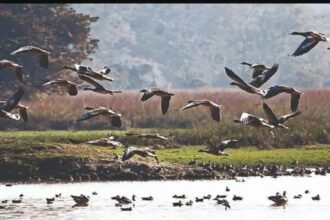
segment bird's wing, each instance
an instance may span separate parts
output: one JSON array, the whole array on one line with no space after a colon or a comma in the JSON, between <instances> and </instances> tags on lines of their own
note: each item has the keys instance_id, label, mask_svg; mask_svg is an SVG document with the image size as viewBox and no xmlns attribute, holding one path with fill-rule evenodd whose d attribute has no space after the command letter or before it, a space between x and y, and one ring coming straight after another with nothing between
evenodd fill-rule
<instances>
[{"instance_id":1,"label":"bird's wing","mask_svg":"<svg viewBox=\"0 0 330 220\"><path fill-rule=\"evenodd\" d=\"M20 120L20 115L18 114L13 114L2 109L0 109L0 116L6 118L16 120Z\"/></svg>"},{"instance_id":2,"label":"bird's wing","mask_svg":"<svg viewBox=\"0 0 330 220\"><path fill-rule=\"evenodd\" d=\"M98 83L90 77L87 76L82 74L78 74L78 77L82 80L92 85L96 88L99 88L104 89L104 87L100 84Z\"/></svg>"},{"instance_id":3,"label":"bird's wing","mask_svg":"<svg viewBox=\"0 0 330 220\"><path fill-rule=\"evenodd\" d=\"M308 52L309 51L318 44L319 41L316 40L310 37L306 37L305 39L299 46L292 55L293 56L299 56L303 54Z\"/></svg>"},{"instance_id":4,"label":"bird's wing","mask_svg":"<svg viewBox=\"0 0 330 220\"><path fill-rule=\"evenodd\" d=\"M76 96L78 94L78 90L76 85L70 84L68 87L68 92L70 96Z\"/></svg>"},{"instance_id":5,"label":"bird's wing","mask_svg":"<svg viewBox=\"0 0 330 220\"><path fill-rule=\"evenodd\" d=\"M171 99L171 96L162 96L161 99L161 106L162 114L164 114L168 111L170 99Z\"/></svg>"},{"instance_id":6,"label":"bird's wing","mask_svg":"<svg viewBox=\"0 0 330 220\"><path fill-rule=\"evenodd\" d=\"M127 147L124 151L123 155L122 156L122 161L128 160L129 159L133 156L134 156L134 155L133 151L131 147Z\"/></svg>"},{"instance_id":7,"label":"bird's wing","mask_svg":"<svg viewBox=\"0 0 330 220\"><path fill-rule=\"evenodd\" d=\"M218 122L220 122L221 117L220 116L220 108L213 106L210 107L210 108L212 119Z\"/></svg>"},{"instance_id":8,"label":"bird's wing","mask_svg":"<svg viewBox=\"0 0 330 220\"><path fill-rule=\"evenodd\" d=\"M253 78L255 78L259 76L259 75L263 73L264 70L256 68L253 68L252 75Z\"/></svg>"},{"instance_id":9,"label":"bird's wing","mask_svg":"<svg viewBox=\"0 0 330 220\"><path fill-rule=\"evenodd\" d=\"M11 55L16 55L16 54L28 52L33 50L33 47L31 46L24 46L12 52Z\"/></svg>"},{"instance_id":10,"label":"bird's wing","mask_svg":"<svg viewBox=\"0 0 330 220\"><path fill-rule=\"evenodd\" d=\"M263 103L263 109L269 122L272 124L277 124L278 121L277 118L273 112L268 105L264 102Z\"/></svg>"},{"instance_id":11,"label":"bird's wing","mask_svg":"<svg viewBox=\"0 0 330 220\"><path fill-rule=\"evenodd\" d=\"M239 87L244 90L248 92L249 92L253 91L251 92L257 93L258 91L258 89L251 85L246 83L246 82L237 75L230 69L226 67L225 66L225 71L227 75L228 76L236 83L240 85Z\"/></svg>"},{"instance_id":12,"label":"bird's wing","mask_svg":"<svg viewBox=\"0 0 330 220\"><path fill-rule=\"evenodd\" d=\"M87 120L93 117L100 115L102 112L98 111L93 109L94 110L90 110L81 115L81 116L77 121L77 122L81 122L85 120Z\"/></svg>"},{"instance_id":13,"label":"bird's wing","mask_svg":"<svg viewBox=\"0 0 330 220\"><path fill-rule=\"evenodd\" d=\"M297 111L298 107L301 94L291 94L291 108L292 112L293 112Z\"/></svg>"},{"instance_id":14,"label":"bird's wing","mask_svg":"<svg viewBox=\"0 0 330 220\"><path fill-rule=\"evenodd\" d=\"M121 127L122 125L121 117L119 116L111 116L111 117L110 121L113 126L116 127Z\"/></svg>"},{"instance_id":15,"label":"bird's wing","mask_svg":"<svg viewBox=\"0 0 330 220\"><path fill-rule=\"evenodd\" d=\"M151 98L154 94L152 91L146 91L148 92L144 92L143 96L141 97L141 101L145 101Z\"/></svg>"},{"instance_id":16,"label":"bird's wing","mask_svg":"<svg viewBox=\"0 0 330 220\"><path fill-rule=\"evenodd\" d=\"M43 53L39 55L39 62L40 66L42 66L44 68L48 68L48 55L47 53Z\"/></svg>"},{"instance_id":17,"label":"bird's wing","mask_svg":"<svg viewBox=\"0 0 330 220\"><path fill-rule=\"evenodd\" d=\"M245 112L244 111L241 115L240 120L243 124L248 124L258 121L256 122L260 122L260 121L256 116L249 114Z\"/></svg>"},{"instance_id":18,"label":"bird's wing","mask_svg":"<svg viewBox=\"0 0 330 220\"><path fill-rule=\"evenodd\" d=\"M7 100L6 104L3 109L4 110L8 112L12 111L12 109L14 109L19 102L22 97L24 93L24 91L23 87L19 87L17 92L15 93Z\"/></svg>"},{"instance_id":19,"label":"bird's wing","mask_svg":"<svg viewBox=\"0 0 330 220\"><path fill-rule=\"evenodd\" d=\"M18 80L22 81L23 79L23 74L22 67L16 67L15 69L15 73Z\"/></svg>"},{"instance_id":20,"label":"bird's wing","mask_svg":"<svg viewBox=\"0 0 330 220\"><path fill-rule=\"evenodd\" d=\"M24 121L25 122L29 121L28 120L27 108L20 108L19 110L19 114Z\"/></svg>"},{"instance_id":21,"label":"bird's wing","mask_svg":"<svg viewBox=\"0 0 330 220\"><path fill-rule=\"evenodd\" d=\"M299 111L298 111L288 114L282 116L278 119L279 123L283 124L285 122L290 118L300 115L302 113Z\"/></svg>"},{"instance_id":22,"label":"bird's wing","mask_svg":"<svg viewBox=\"0 0 330 220\"><path fill-rule=\"evenodd\" d=\"M267 70L265 71L260 75L252 79L253 80L248 83L251 85L258 88L265 83L277 72L279 65L280 64L275 63L270 70Z\"/></svg>"},{"instance_id":23,"label":"bird's wing","mask_svg":"<svg viewBox=\"0 0 330 220\"><path fill-rule=\"evenodd\" d=\"M192 101L188 101L188 104L180 108L179 110L183 110L191 108L198 106L202 104L203 103L198 100L194 100L196 101L190 100Z\"/></svg>"}]
</instances>

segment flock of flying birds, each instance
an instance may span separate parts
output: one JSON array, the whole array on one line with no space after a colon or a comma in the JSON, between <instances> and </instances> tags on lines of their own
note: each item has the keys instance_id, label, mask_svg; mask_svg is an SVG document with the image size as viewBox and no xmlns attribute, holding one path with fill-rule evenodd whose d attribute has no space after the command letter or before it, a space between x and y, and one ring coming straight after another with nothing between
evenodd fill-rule
<instances>
[{"instance_id":1,"label":"flock of flying birds","mask_svg":"<svg viewBox=\"0 0 330 220\"><path fill-rule=\"evenodd\" d=\"M268 67L262 64L252 64L245 62L240 63L248 66L252 71L252 81L246 82L242 79L229 68L225 67L225 74L234 81L229 84L237 86L246 92L259 95L263 102L263 109L268 120L253 115L243 111L239 119L234 119L234 122L257 127L265 127L270 129L272 135L274 136L272 129L278 127L289 129L284 124L287 120L302 113L298 110L299 100L302 93L296 89L292 87L281 85L272 86L266 89L259 88L272 77L278 70L279 64L275 63L272 67ZM97 93L114 95L116 93L121 93L121 90L116 91L108 89L95 80L105 80L113 82L112 78L108 76L111 70L108 66L96 71L89 67L77 64L73 66L63 66L64 69L70 70L76 73L78 78L94 87L86 87L68 80L62 79L54 79L43 84L42 87L55 86L65 87L70 96L76 96L79 90L89 90ZM27 107L19 103L24 93L23 85L20 85L17 91L7 101L0 101L0 117L9 119L18 120L22 119L28 121ZM75 123L79 123L97 116L104 116L108 118L113 127L122 127L121 114L109 108L103 106L95 107L86 106L84 112ZM299 56L308 52L321 41L330 42L330 40L324 34L314 31L308 32L292 32L291 35L300 35L306 38L294 52L291 56ZM281 93L287 93L291 95L291 113L278 117L273 112L269 106L263 100L271 98ZM164 116L167 112L171 98L176 94L154 87L140 90L143 94L141 98L142 103L154 96L159 96L161 99L161 111ZM181 111L199 106L209 107L212 119L218 122L221 121L221 105L207 99L189 100L186 105L176 110ZM48 59L50 52L34 46L23 46L10 54L14 56L18 56L22 54L32 54L38 57L40 66L44 68L48 68ZM9 60L0 60L0 70L4 68L14 69L17 79L22 82L23 80L23 66ZM223 154L223 149L213 145L209 149L210 153L215 152L215 154ZM237 140L227 140L227 146L237 142ZM19 109L19 114L12 113L13 109ZM140 153L147 155L149 153Z\"/></svg>"}]
</instances>

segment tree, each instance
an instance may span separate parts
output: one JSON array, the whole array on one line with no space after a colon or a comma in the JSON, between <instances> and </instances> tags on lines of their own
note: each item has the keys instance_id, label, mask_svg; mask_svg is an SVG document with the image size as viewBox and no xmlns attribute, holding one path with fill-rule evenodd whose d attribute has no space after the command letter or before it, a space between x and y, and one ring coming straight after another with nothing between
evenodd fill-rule
<instances>
[{"instance_id":1,"label":"tree","mask_svg":"<svg viewBox=\"0 0 330 220\"><path fill-rule=\"evenodd\" d=\"M23 66L24 76L24 82L26 93L30 95L38 91L36 88L46 81L60 76L63 72L61 67L64 65L71 65L75 63L79 63L89 57L98 47L99 40L90 37L91 24L97 21L99 17L92 17L86 14L78 13L71 7L67 4L0 4L0 25L2 30L0 34L0 59L7 59L18 63ZM40 67L38 61L32 57L27 55L17 56L10 55L11 52L25 45L31 45L39 47L50 52L49 65L48 70ZM1 70L0 75L0 85L2 89L2 94L13 89L13 84L17 82L14 74L6 74L6 70ZM70 74L65 74L64 78L70 79Z\"/></svg>"}]
</instances>

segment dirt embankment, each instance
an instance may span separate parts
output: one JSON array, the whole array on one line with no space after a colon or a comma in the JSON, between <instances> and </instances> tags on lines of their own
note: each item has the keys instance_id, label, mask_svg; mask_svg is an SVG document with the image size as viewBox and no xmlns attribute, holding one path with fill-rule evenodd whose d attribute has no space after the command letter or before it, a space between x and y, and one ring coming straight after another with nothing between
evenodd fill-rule
<instances>
[{"instance_id":1,"label":"dirt embankment","mask_svg":"<svg viewBox=\"0 0 330 220\"><path fill-rule=\"evenodd\" d=\"M236 177L259 176L303 175L312 174L311 170L301 167L293 167L293 170L289 170L285 167L274 165L264 166L266 165L259 165L248 167L246 166L236 167L229 165L205 164L198 164L186 165L162 163L160 164L140 162L121 162L117 160L101 159L94 159L69 157L63 158L31 159L27 158L23 160L12 160L0 159L0 182L61 182L94 181L101 181L138 180L142 181L147 180L186 180L209 179L231 179ZM317 174L326 175L330 170L325 167L318 167L315 172Z\"/></svg>"}]
</instances>

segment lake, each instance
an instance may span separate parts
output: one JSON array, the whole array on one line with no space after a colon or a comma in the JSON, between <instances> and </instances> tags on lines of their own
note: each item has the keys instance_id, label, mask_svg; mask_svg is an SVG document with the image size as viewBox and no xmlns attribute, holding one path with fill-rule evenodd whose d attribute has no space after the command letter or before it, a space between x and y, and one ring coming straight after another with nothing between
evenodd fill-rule
<instances>
[{"instance_id":1,"label":"lake","mask_svg":"<svg viewBox=\"0 0 330 220\"><path fill-rule=\"evenodd\" d=\"M0 185L0 200L8 199L8 204L0 204L6 208L0 210L0 219L122 219L190 219L252 219L283 219L328 219L330 215L330 176L313 176L311 177L299 177L287 176L275 178L269 177L256 177L240 178L246 182L238 182L231 180L172 181L122 182L97 182L42 184L15 184L11 187L7 187L3 184ZM121 211L120 207L115 207L116 201L111 199L112 196L123 195L129 198L134 194L136 195L135 205L132 211ZM267 197L283 190L287 190L288 203L285 209L281 207L273 207ZM75 203L70 195L79 195L84 194L90 196L89 206L84 207L72 207ZM187 198L181 200L184 202L194 200L193 206L172 207L172 203L179 200L171 197L175 194L185 194ZM226 194L232 209L225 210L224 206L217 204L213 198L218 194ZM61 198L56 198L53 204L46 204L46 198L50 198L59 193L63 193ZM211 194L212 198L203 202L195 202L195 197L201 197ZM10 201L18 198L21 193L24 195L21 203L15 204ZM141 197L152 195L154 199L153 201L143 201ZM233 195L243 196L243 200L237 201L232 200ZM311 197L319 194L321 198L319 201L312 200ZM293 195L302 194L302 199L293 199ZM231 191L225 192L227 185ZM311 192L305 195L307 189ZM98 195L91 195L95 191Z\"/></svg>"}]
</instances>

